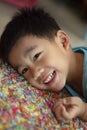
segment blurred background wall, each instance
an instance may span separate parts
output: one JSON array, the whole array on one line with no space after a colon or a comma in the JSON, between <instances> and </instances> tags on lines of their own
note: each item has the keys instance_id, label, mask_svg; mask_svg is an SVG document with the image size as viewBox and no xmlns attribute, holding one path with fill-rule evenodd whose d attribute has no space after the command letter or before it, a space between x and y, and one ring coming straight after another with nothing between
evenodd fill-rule
<instances>
[{"instance_id":1,"label":"blurred background wall","mask_svg":"<svg viewBox=\"0 0 87 130\"><path fill-rule=\"evenodd\" d=\"M55 0L0 0L0 36L3 31L5 26L9 21L15 12L21 7L28 6L28 7L37 6L42 7L52 15L56 20L60 26L70 37L72 44L72 46L78 46L83 45L87 46L87 0Z\"/></svg>"}]
</instances>

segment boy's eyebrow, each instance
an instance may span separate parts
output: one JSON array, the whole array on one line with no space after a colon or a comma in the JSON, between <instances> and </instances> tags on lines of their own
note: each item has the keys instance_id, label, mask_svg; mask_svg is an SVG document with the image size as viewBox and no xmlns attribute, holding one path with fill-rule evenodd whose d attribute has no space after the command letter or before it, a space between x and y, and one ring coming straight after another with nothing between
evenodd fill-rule
<instances>
[{"instance_id":1,"label":"boy's eyebrow","mask_svg":"<svg viewBox=\"0 0 87 130\"><path fill-rule=\"evenodd\" d=\"M37 49L37 45L34 45L32 46L27 49L26 50L24 54L24 57L26 57L28 53L29 53L35 49L36 47Z\"/></svg>"}]
</instances>

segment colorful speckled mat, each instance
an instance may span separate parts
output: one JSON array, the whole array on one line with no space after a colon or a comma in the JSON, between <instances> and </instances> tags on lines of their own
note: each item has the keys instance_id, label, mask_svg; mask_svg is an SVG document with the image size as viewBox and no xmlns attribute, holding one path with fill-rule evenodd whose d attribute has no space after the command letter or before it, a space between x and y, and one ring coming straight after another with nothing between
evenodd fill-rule
<instances>
[{"instance_id":1,"label":"colorful speckled mat","mask_svg":"<svg viewBox=\"0 0 87 130\"><path fill-rule=\"evenodd\" d=\"M46 91L41 91L37 89L30 86L23 78L24 77L19 76L17 72L10 67L9 65L5 64L4 65L0 59L0 130L87 130L87 122L83 122L83 121L77 118L66 123L62 122L63 123L58 123L56 120L55 116L52 111L52 107L54 100L58 99L61 97L65 97L69 95L66 91L66 90L61 91L63 92L58 93L54 93Z\"/></svg>"}]
</instances>

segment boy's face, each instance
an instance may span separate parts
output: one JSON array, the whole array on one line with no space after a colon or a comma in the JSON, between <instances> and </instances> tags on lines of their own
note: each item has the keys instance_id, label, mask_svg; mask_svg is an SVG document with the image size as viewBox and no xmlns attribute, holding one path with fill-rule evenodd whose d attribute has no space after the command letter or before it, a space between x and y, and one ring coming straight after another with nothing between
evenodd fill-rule
<instances>
[{"instance_id":1,"label":"boy's face","mask_svg":"<svg viewBox=\"0 0 87 130\"><path fill-rule=\"evenodd\" d=\"M19 39L11 50L10 54L9 55L9 61L12 66L17 69L19 73L23 75L28 81L31 85L40 89L46 89L50 90L57 91L61 90L64 86L66 82L69 69L69 44L68 39L66 35L63 31L58 31L57 35L55 36L54 40L51 40L51 41L47 39L35 37L36 36L25 36Z\"/></svg>"}]
</instances>

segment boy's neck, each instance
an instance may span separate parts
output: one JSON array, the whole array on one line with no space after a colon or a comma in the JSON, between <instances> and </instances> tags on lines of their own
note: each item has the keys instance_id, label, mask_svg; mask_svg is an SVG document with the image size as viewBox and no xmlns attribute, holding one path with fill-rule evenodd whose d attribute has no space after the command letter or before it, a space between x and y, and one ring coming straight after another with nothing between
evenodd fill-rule
<instances>
[{"instance_id":1,"label":"boy's neck","mask_svg":"<svg viewBox=\"0 0 87 130\"><path fill-rule=\"evenodd\" d=\"M84 55L81 53L74 53L72 62L74 63L70 63L73 65L71 65L72 69L71 67L71 73L70 78L67 82L71 87L72 85L72 87L76 92L82 96L83 96L82 84L83 72L83 61Z\"/></svg>"}]
</instances>

